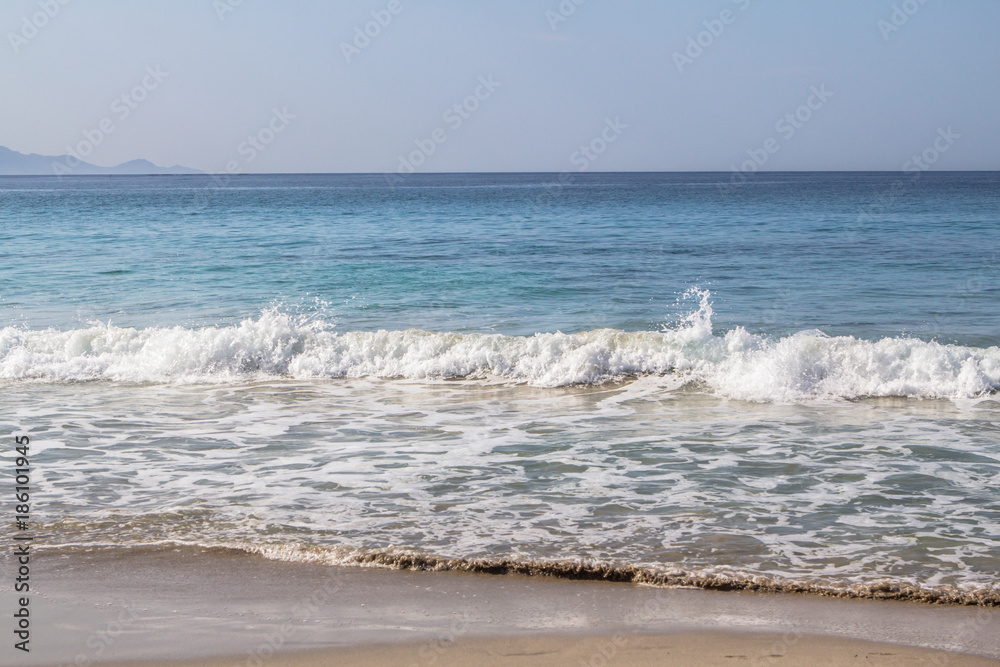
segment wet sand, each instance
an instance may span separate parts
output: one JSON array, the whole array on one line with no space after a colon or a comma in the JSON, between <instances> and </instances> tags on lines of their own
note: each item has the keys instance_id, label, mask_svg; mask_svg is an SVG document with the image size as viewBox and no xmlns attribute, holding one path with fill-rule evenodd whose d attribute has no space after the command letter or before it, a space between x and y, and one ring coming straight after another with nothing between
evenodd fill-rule
<instances>
[{"instance_id":1,"label":"wet sand","mask_svg":"<svg viewBox=\"0 0 1000 667\"><path fill-rule=\"evenodd\" d=\"M334 665L348 665L360 667L383 667L388 665L489 666L527 665L541 667L627 665L658 667L669 665L727 666L734 665L934 665L973 666L998 664L993 660L902 646L825 637L803 637L794 642L777 635L729 633L679 633L659 635L565 636L501 638L459 641L449 646L403 645L309 652L280 657L263 663L279 667L316 667ZM224 658L189 662L135 663L130 664L160 667L229 667L234 664L251 664Z\"/></svg>"},{"instance_id":2,"label":"wet sand","mask_svg":"<svg viewBox=\"0 0 1000 667\"><path fill-rule=\"evenodd\" d=\"M1000 664L1000 609L882 601L829 599L813 596L655 588L628 584L445 572L417 572L272 561L234 551L166 547L54 554L39 551L32 563L32 630L30 655L13 650L11 641L0 653L4 665L102 664L110 662L153 665L176 660L188 665L476 665L813 664L886 664L971 665ZM13 609L13 592L5 591L5 607ZM7 582L13 565L8 557L3 566Z\"/></svg>"}]
</instances>

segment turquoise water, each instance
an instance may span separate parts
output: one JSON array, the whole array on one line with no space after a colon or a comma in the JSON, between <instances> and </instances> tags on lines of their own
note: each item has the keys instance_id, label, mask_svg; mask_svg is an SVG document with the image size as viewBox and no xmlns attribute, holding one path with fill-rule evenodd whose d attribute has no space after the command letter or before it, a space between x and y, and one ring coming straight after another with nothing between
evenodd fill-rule
<instances>
[{"instance_id":1,"label":"turquoise water","mask_svg":"<svg viewBox=\"0 0 1000 667\"><path fill-rule=\"evenodd\" d=\"M540 563L591 561L653 573L681 573L696 584L722 576L744 581L803 582L822 589L880 582L997 601L1000 542L1000 173L762 174L734 189L725 174L582 174L559 186L557 175L415 175L394 186L379 175L282 175L237 177L224 185L210 177L0 178L0 427L32 435L42 492L36 505L50 549L171 542L232 546L279 558L354 562L403 554Z\"/></svg>"},{"instance_id":2,"label":"turquoise water","mask_svg":"<svg viewBox=\"0 0 1000 667\"><path fill-rule=\"evenodd\" d=\"M245 176L222 188L209 177L135 178L5 178L2 185L3 315L5 322L64 329L95 321L134 326L232 324L276 303L300 313L317 311L349 330L417 328L440 331L495 331L514 334L613 327L629 331L655 329L687 309L675 303L692 286L713 291L717 326L781 335L816 327L831 335L877 337L910 334L973 344L995 344L1000 248L1000 175L980 174L923 174L918 182L897 174L764 174L740 188L719 190L723 174L579 174L573 184L554 187L555 175L416 175L394 188L381 176Z\"/></svg>"}]
</instances>

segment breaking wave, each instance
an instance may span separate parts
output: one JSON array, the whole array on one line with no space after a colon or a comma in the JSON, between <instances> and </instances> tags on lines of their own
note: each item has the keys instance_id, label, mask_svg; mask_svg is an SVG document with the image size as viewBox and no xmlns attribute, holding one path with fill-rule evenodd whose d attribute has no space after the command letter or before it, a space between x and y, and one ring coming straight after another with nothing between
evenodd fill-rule
<instances>
[{"instance_id":1,"label":"breaking wave","mask_svg":"<svg viewBox=\"0 0 1000 667\"><path fill-rule=\"evenodd\" d=\"M0 328L0 379L63 382L102 380L144 383L226 383L277 377L300 379L325 378L496 379L539 386L597 384L642 375L672 375L703 384L722 396L751 401L773 401L873 397L978 398L1000 389L1000 347L969 347L896 336L873 341L847 336L832 337L814 329L775 339L737 327L718 336L713 330L709 293L702 291L700 308L671 330L631 332L603 328L575 334L539 333L532 336L420 331L337 332L328 322L301 319L273 308L233 326L193 328L174 327L128 328L105 325L67 331Z\"/></svg>"}]
</instances>

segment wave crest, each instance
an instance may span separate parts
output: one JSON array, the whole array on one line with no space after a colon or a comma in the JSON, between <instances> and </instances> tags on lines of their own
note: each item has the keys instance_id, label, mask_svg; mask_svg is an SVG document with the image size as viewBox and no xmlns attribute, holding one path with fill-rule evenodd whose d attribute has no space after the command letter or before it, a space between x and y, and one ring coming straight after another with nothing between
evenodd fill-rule
<instances>
[{"instance_id":1,"label":"wave crest","mask_svg":"<svg viewBox=\"0 0 1000 667\"><path fill-rule=\"evenodd\" d=\"M959 346L898 337L870 341L849 336L830 337L818 331L805 331L776 339L737 328L718 336L712 331L710 295L701 292L701 307L672 330L631 332L603 329L573 334L543 333L527 336L411 330L339 333L323 321L299 319L273 308L230 327L133 329L107 325L67 331L0 328L0 379L62 382L100 380L149 383L220 383L278 377L298 379L360 377L425 379L494 378L540 386L598 384L634 376L676 374L687 380L701 382L722 396L753 401L788 401L827 398L889 397L974 398L996 392L1000 385L1000 349Z\"/></svg>"}]
</instances>

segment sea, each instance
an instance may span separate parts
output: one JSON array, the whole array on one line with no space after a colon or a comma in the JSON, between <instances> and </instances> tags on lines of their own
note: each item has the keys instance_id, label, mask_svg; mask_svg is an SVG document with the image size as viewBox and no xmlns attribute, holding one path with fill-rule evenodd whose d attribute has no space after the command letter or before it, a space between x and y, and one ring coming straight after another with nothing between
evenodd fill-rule
<instances>
[{"instance_id":1,"label":"sea","mask_svg":"<svg viewBox=\"0 0 1000 667\"><path fill-rule=\"evenodd\" d=\"M869 173L655 173L1 177L0 182L0 434L7 473L14 473L15 436L30 437L31 532L34 551L67 555L164 546L242 551L273 560L352 566L531 574L729 590L790 591L973 604L1000 605L1000 172Z\"/></svg>"}]
</instances>

